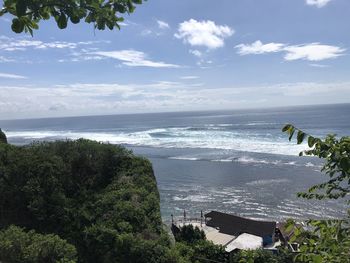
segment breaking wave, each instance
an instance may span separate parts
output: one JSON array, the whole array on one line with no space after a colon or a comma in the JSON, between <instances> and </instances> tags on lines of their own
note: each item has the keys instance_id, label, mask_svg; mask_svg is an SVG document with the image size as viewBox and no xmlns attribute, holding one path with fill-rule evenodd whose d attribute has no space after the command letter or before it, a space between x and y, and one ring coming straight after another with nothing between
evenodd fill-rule
<instances>
[{"instance_id":1,"label":"breaking wave","mask_svg":"<svg viewBox=\"0 0 350 263\"><path fill-rule=\"evenodd\" d=\"M300 145L296 145L290 142L279 132L275 135L262 132L236 129L232 129L232 124L219 124L215 125L205 125L201 127L172 127L166 128L148 129L140 131L127 131L123 130L105 131L6 131L10 140L22 139L27 141L34 140L43 140L72 139L84 138L104 142L115 144L122 144L134 146L144 146L168 148L189 148L235 150L239 151L288 155L296 155L301 151L307 148L306 144ZM246 160L242 159L241 162L245 161L250 162L251 160Z\"/></svg>"}]
</instances>

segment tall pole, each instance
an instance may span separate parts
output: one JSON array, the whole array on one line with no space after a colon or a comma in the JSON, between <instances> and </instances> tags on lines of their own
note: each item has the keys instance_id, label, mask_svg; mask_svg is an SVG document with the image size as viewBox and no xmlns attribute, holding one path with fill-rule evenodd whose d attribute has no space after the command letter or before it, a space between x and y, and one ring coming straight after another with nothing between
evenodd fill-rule
<instances>
[{"instance_id":1,"label":"tall pole","mask_svg":"<svg viewBox=\"0 0 350 263\"><path fill-rule=\"evenodd\" d=\"M201 219L200 220L201 226L202 228L202 223L203 215L203 211L201 209Z\"/></svg>"}]
</instances>

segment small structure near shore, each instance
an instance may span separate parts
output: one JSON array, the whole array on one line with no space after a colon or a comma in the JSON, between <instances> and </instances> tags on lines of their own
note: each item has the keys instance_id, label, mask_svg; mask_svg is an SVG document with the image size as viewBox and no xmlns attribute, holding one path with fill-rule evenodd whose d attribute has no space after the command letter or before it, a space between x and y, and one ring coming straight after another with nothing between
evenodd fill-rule
<instances>
[{"instance_id":1,"label":"small structure near shore","mask_svg":"<svg viewBox=\"0 0 350 263\"><path fill-rule=\"evenodd\" d=\"M280 244L275 236L276 230L276 222L265 221L261 221L245 218L238 216L215 211L212 211L204 215L201 211L201 218L186 218L186 214L185 211L183 220L176 221L172 220L172 230L174 234L183 226L188 225L192 225L204 231L207 240L211 241L215 244L224 246L227 253L230 253L239 250L257 249L261 248L268 249L273 249Z\"/></svg>"}]
</instances>

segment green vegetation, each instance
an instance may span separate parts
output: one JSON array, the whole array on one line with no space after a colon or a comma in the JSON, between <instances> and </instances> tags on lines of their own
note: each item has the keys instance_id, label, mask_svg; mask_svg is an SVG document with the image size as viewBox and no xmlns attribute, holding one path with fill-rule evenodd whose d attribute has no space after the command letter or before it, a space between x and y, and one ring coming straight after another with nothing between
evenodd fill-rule
<instances>
[{"instance_id":1,"label":"green vegetation","mask_svg":"<svg viewBox=\"0 0 350 263\"><path fill-rule=\"evenodd\" d=\"M52 240L56 236L75 247L78 254L78 262L181 262L177 253L171 246L168 236L162 228L162 223L160 215L159 198L156 182L150 162L143 158L136 157L129 151L121 147L80 139L76 141L68 141L49 143L35 143L28 146L19 147L8 144L0 144L0 228L5 229L13 225L47 235L41 238ZM25 235L23 231L10 228L6 231L18 232L20 245L16 248L26 255L28 239L38 239L32 231ZM44 242L43 248L52 258L56 258L55 250L50 250ZM39 253L36 246L33 242L34 252ZM64 247L57 249L64 253ZM11 259L7 262L17 262Z\"/></svg>"},{"instance_id":2,"label":"green vegetation","mask_svg":"<svg viewBox=\"0 0 350 263\"><path fill-rule=\"evenodd\" d=\"M301 197L309 199L336 199L348 197L350 192L350 137L347 136L337 139L335 135L329 135L323 140L311 136L298 129L292 125L288 124L282 130L288 133L290 141L296 133L297 143L300 144L307 139L308 145L311 149L300 153L300 155L315 156L325 160L322 170L329 178L326 182L313 186L305 193L297 194ZM325 263L328 262L350 262L350 211L349 209L347 218L336 220L310 220L308 224L311 230L296 229L295 237L290 241L297 240L301 245L300 252L296 259L301 262ZM292 223L289 227L293 227ZM345 200L349 203L348 199Z\"/></svg>"},{"instance_id":3,"label":"green vegetation","mask_svg":"<svg viewBox=\"0 0 350 263\"><path fill-rule=\"evenodd\" d=\"M193 227L193 225L183 225L175 235L176 244L176 248L181 255L189 262L211 262L211 260L217 262L229 262L224 247L216 245L211 242L206 240L205 233L197 227Z\"/></svg>"},{"instance_id":4,"label":"green vegetation","mask_svg":"<svg viewBox=\"0 0 350 263\"><path fill-rule=\"evenodd\" d=\"M0 143L4 143L7 144L7 138L4 132L0 129Z\"/></svg>"},{"instance_id":5,"label":"green vegetation","mask_svg":"<svg viewBox=\"0 0 350 263\"><path fill-rule=\"evenodd\" d=\"M196 225L196 227L193 227L193 225L184 225L184 226L180 228L178 233L175 234L175 238L176 242L193 243L197 242L198 241L205 240L206 238L204 231L199 229Z\"/></svg>"},{"instance_id":6,"label":"green vegetation","mask_svg":"<svg viewBox=\"0 0 350 263\"><path fill-rule=\"evenodd\" d=\"M120 22L124 21L122 15L126 13L129 14L135 10L136 4L142 4L143 0L112 0L108 1L100 0L67 0L63 1L49 0L4 0L2 9L0 11L0 17L7 13L14 16L11 27L13 31L17 33L28 32L32 35L34 29L39 29L39 22L42 20L47 20L53 17L60 29L66 28L70 20L73 24L76 24L83 20L87 23L93 23L95 27L100 30L104 30L107 26L111 31L115 28L120 28Z\"/></svg>"},{"instance_id":7,"label":"green vegetation","mask_svg":"<svg viewBox=\"0 0 350 263\"><path fill-rule=\"evenodd\" d=\"M234 255L233 259L232 260L233 263L291 263L293 262L293 258L292 254L287 251L282 249L278 251L278 254L273 254L271 251L260 249L256 250L253 250L241 251Z\"/></svg>"},{"instance_id":8,"label":"green vegetation","mask_svg":"<svg viewBox=\"0 0 350 263\"><path fill-rule=\"evenodd\" d=\"M299 193L298 195L303 198L312 199L314 198L319 199L337 199L341 197L344 197L350 193L350 137L347 136L337 139L335 135L329 135L323 140L311 136L296 128L292 125L288 124L283 128L283 132L289 133L289 140L291 140L297 131L297 143L300 144L307 139L308 145L311 149L300 153L300 156L306 155L307 156L314 156L326 160L321 171L329 176L329 180L325 182L314 186L309 189L307 193Z\"/></svg>"},{"instance_id":9,"label":"green vegetation","mask_svg":"<svg viewBox=\"0 0 350 263\"><path fill-rule=\"evenodd\" d=\"M224 247L216 245L209 241L205 240L199 240L193 243L181 242L176 242L176 249L181 256L186 260L185 262L197 263L208 262L220 262L224 263L229 262L228 256L225 252Z\"/></svg>"},{"instance_id":10,"label":"green vegetation","mask_svg":"<svg viewBox=\"0 0 350 263\"><path fill-rule=\"evenodd\" d=\"M45 235L39 234L34 231L25 232L22 228L11 226L5 230L0 231L0 262L37 263L52 263L56 262L67 263L72 263L77 261L77 253L75 247L53 234Z\"/></svg>"}]
</instances>

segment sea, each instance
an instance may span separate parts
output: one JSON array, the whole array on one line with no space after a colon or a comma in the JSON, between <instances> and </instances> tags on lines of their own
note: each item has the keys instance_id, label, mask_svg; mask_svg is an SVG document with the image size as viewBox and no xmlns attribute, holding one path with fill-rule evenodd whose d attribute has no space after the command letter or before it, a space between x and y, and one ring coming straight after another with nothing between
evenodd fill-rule
<instances>
[{"instance_id":1,"label":"sea","mask_svg":"<svg viewBox=\"0 0 350 263\"><path fill-rule=\"evenodd\" d=\"M181 218L185 212L187 217L198 217L203 213L214 210L256 219L281 221L291 217L298 220L325 218L340 218L346 215L347 206L344 200L326 201L311 201L299 198L295 193L307 190L310 186L327 180L327 176L321 172L323 161L315 157L299 157L298 152L309 148L306 144L297 145L295 141L289 142L288 136L280 130L286 123L291 123L311 135L323 138L330 133L340 136L350 136L350 104L307 106L261 109L139 114L56 118L16 120L0 120L0 126L7 134L9 142L16 145L28 144L34 141L49 141L84 138L112 144L120 144L132 150L136 155L145 156L152 162L160 193L162 218L165 223L169 223L172 215L176 218Z\"/></svg>"}]
</instances>

